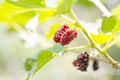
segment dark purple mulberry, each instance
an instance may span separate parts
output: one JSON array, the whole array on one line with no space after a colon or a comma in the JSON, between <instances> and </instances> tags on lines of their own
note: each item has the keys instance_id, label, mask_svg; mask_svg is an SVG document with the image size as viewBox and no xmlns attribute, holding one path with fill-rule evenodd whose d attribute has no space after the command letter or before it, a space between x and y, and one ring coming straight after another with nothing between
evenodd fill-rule
<instances>
[{"instance_id":1,"label":"dark purple mulberry","mask_svg":"<svg viewBox=\"0 0 120 80\"><path fill-rule=\"evenodd\" d=\"M73 63L74 66L78 68L76 69L83 71L87 71L87 68L89 64L89 56L87 52L83 52L85 53L80 54L77 58Z\"/></svg>"},{"instance_id":2,"label":"dark purple mulberry","mask_svg":"<svg viewBox=\"0 0 120 80\"><path fill-rule=\"evenodd\" d=\"M99 63L97 59L94 59L93 64L93 70L98 70L99 68Z\"/></svg>"}]
</instances>

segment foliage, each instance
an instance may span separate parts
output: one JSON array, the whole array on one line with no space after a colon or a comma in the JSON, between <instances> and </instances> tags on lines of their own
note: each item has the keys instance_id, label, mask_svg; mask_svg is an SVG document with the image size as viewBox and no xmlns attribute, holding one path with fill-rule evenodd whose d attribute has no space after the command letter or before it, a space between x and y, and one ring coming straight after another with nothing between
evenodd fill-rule
<instances>
[{"instance_id":1,"label":"foliage","mask_svg":"<svg viewBox=\"0 0 120 80\"><path fill-rule=\"evenodd\" d=\"M30 71L29 74L30 75L26 78L28 79L33 75L36 73L47 63L57 55L62 55L65 49L64 46L63 46L59 44L54 44L53 47L49 48L45 50L41 50L36 54L38 55L33 58L28 58L25 63L25 69L28 71Z\"/></svg>"},{"instance_id":2,"label":"foliage","mask_svg":"<svg viewBox=\"0 0 120 80\"><path fill-rule=\"evenodd\" d=\"M45 64L54 57L55 57L55 54L47 50L42 50L44 51L40 51L38 54L37 59L37 63L36 61L37 65L37 68L35 70L35 74L43 65L44 67L44 63Z\"/></svg>"},{"instance_id":3,"label":"foliage","mask_svg":"<svg viewBox=\"0 0 120 80\"><path fill-rule=\"evenodd\" d=\"M117 35L115 34L120 31L120 6L113 10L112 15L103 19L101 25L100 30L96 30L98 31L98 34L92 34L94 33L89 34L85 29L84 26L82 26L76 16L72 11L72 8L76 1L89 6L93 6L93 3L87 0L58 0L57 4L56 6L52 8L47 5L46 4L45 0L15 0L5 0L0 7L0 21L3 22L7 23L11 28L11 26L13 27L17 30L18 30L16 25L15 24L19 25L22 29L24 32L24 28L26 24L29 20L37 15L38 15L38 19L40 24L42 24L51 18L55 17L59 17L63 16L66 20L67 23L74 26L76 26L72 28L75 29L79 28L79 30L81 30L87 38L87 39L91 44L90 48L95 48L98 52L108 59L108 60L113 66L118 67L115 60L111 59L110 57L107 53L106 51L109 47L110 43L115 39L113 38ZM25 63L25 67L27 71L30 71L30 74L33 75L37 72L46 64L57 55L63 55L68 49L64 48L66 47L59 44L54 44L53 47L39 51L37 55L36 59L30 58L27 59ZM53 38L56 31L60 26L63 23L55 23L50 26L50 29L46 35L47 40L48 39L52 39ZM70 22L71 17L74 22ZM102 51L101 47L102 45L104 47ZM78 47L76 48L72 48L69 50L73 49L77 49ZM86 2L88 3L85 3ZM64 17L65 16L67 17ZM75 28L76 27L78 28ZM98 44L100 45L97 45Z\"/></svg>"},{"instance_id":4,"label":"foliage","mask_svg":"<svg viewBox=\"0 0 120 80\"><path fill-rule=\"evenodd\" d=\"M106 33L108 32L112 32L112 31L114 28L116 24L116 18L114 16L110 16L109 18L103 20L102 23L102 31Z\"/></svg>"},{"instance_id":5,"label":"foliage","mask_svg":"<svg viewBox=\"0 0 120 80\"><path fill-rule=\"evenodd\" d=\"M32 68L35 62L35 59L31 58L27 58L29 59L26 59L25 63L25 67L26 71L30 71Z\"/></svg>"},{"instance_id":6,"label":"foliage","mask_svg":"<svg viewBox=\"0 0 120 80\"><path fill-rule=\"evenodd\" d=\"M112 34L106 34L100 33L96 35L97 34L92 34L91 32L91 37L92 37L94 41L100 45L105 44L109 39L111 35Z\"/></svg>"}]
</instances>

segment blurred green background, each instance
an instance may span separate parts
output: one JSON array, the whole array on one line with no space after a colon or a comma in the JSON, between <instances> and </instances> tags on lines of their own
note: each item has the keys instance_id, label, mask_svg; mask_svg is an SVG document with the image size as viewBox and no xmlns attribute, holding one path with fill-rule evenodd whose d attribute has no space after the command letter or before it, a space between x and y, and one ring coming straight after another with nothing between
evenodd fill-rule
<instances>
[{"instance_id":1,"label":"blurred green background","mask_svg":"<svg viewBox=\"0 0 120 80\"><path fill-rule=\"evenodd\" d=\"M11 31L6 24L2 23L0 23L0 80L23 80L26 78L27 74L27 73L24 68L24 64L25 60L29 57L33 57L36 52L40 49L42 49L50 46L53 42L51 41L47 41L44 37L44 32L47 32L48 26L49 25L55 21L57 19L52 19L51 21L47 21L44 25L37 25L36 29L41 33L40 38L40 44L42 45L36 45L34 37L32 37L29 38L29 36L27 41L24 37L28 38L26 37L28 36L24 36L21 39L21 33L16 31ZM112 66L103 62L100 62L100 69L97 71L93 72L90 65L88 71L89 72L82 72L78 71L72 66L72 62L74 59L78 54L75 54L75 52L71 52L67 54L66 54L62 57L59 56L55 58L52 60L41 69L32 79L33 80L120 80L120 70L116 70L111 67ZM92 26L99 26L99 22L102 15L100 11L91 3L86 0L79 0L78 2L73 8L79 19L85 21ZM112 46L108 51L111 56L116 60L120 62L120 35L119 32L115 39L116 41L115 45ZM119 4L120 4L120 0L102 0L104 5L111 11L113 9ZM74 46L79 45L86 44L84 37L78 37L77 41L73 41L69 46ZM81 36L81 32L79 32L79 36ZM30 43L31 40L33 40L33 43ZM83 51L84 50L80 50L79 52ZM0 0L1 3L2 0ZM32 48L31 46L32 44Z\"/></svg>"}]
</instances>

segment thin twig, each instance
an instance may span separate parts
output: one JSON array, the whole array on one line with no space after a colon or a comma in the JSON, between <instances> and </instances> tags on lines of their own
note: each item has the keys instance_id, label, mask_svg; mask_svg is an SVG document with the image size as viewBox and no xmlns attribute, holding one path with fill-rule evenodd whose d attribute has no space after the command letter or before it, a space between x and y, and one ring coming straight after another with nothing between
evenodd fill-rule
<instances>
[{"instance_id":1,"label":"thin twig","mask_svg":"<svg viewBox=\"0 0 120 80\"><path fill-rule=\"evenodd\" d=\"M86 46L81 46L69 48L68 48L64 51L76 50L87 48L91 48L91 45L84 45Z\"/></svg>"}]
</instances>

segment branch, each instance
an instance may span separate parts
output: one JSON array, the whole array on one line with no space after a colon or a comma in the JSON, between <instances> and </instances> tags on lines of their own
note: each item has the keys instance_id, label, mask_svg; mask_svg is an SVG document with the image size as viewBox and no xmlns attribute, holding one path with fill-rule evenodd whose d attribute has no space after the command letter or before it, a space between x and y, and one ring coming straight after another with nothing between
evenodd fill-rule
<instances>
[{"instance_id":1,"label":"branch","mask_svg":"<svg viewBox=\"0 0 120 80\"><path fill-rule=\"evenodd\" d=\"M109 61L113 66L114 68L119 69L120 69L120 63L119 63L111 58L106 51L111 45L111 41L112 41L115 35L116 34L113 34L108 41L104 48L102 52L103 54ZM103 14L104 16L108 17L112 15L108 10L100 1L101 0L88 0L90 1L98 7ZM99 50L99 52L100 52L100 51Z\"/></svg>"},{"instance_id":2,"label":"branch","mask_svg":"<svg viewBox=\"0 0 120 80\"><path fill-rule=\"evenodd\" d=\"M102 51L93 40L91 37L84 28L79 21L76 16L74 12L72 11L71 10L70 15L76 22L75 24L79 27L80 27L82 31L91 43L91 46L96 49L101 53L102 53Z\"/></svg>"},{"instance_id":3,"label":"branch","mask_svg":"<svg viewBox=\"0 0 120 80\"><path fill-rule=\"evenodd\" d=\"M111 14L108 10L100 1L101 0L88 0L90 1L98 7L103 14L103 16L104 16L108 17L112 15Z\"/></svg>"},{"instance_id":4,"label":"branch","mask_svg":"<svg viewBox=\"0 0 120 80\"><path fill-rule=\"evenodd\" d=\"M80 28L86 37L87 37L91 44L91 47L95 48L95 49L105 57L107 58L114 68L119 69L120 69L120 64L109 56L106 51L104 51L100 48L98 46L93 40L91 37L80 23L75 14L72 10L69 15L76 21L75 26L76 24L79 28L80 26Z\"/></svg>"}]
</instances>

